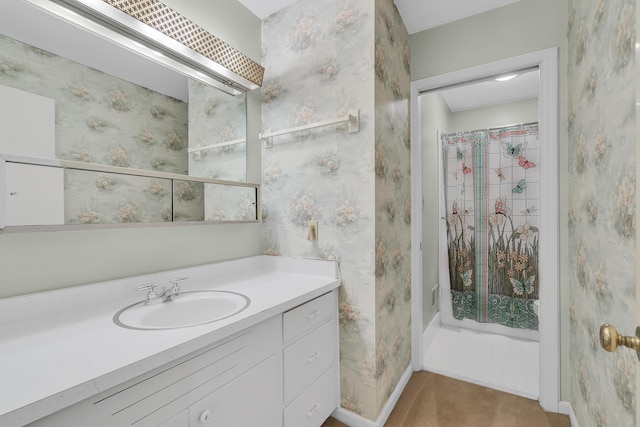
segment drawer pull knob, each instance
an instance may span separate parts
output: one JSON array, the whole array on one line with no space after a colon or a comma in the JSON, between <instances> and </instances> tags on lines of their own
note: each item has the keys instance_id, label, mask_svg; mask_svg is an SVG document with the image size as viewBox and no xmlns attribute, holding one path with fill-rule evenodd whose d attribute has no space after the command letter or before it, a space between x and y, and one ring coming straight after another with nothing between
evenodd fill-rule
<instances>
[{"instance_id":1,"label":"drawer pull knob","mask_svg":"<svg viewBox=\"0 0 640 427\"><path fill-rule=\"evenodd\" d=\"M307 413L307 417L310 418L314 416L320 408L322 404L318 403Z\"/></svg>"},{"instance_id":2,"label":"drawer pull knob","mask_svg":"<svg viewBox=\"0 0 640 427\"><path fill-rule=\"evenodd\" d=\"M311 320L318 316L318 310L315 310L307 315L307 319L310 320Z\"/></svg>"},{"instance_id":3,"label":"drawer pull knob","mask_svg":"<svg viewBox=\"0 0 640 427\"><path fill-rule=\"evenodd\" d=\"M210 420L212 415L210 410L204 410L200 415L199 419L201 423L204 423Z\"/></svg>"},{"instance_id":4,"label":"drawer pull knob","mask_svg":"<svg viewBox=\"0 0 640 427\"><path fill-rule=\"evenodd\" d=\"M307 359L307 361L309 364L313 363L318 359L321 357L322 353L321 352L317 352L315 353Z\"/></svg>"}]
</instances>

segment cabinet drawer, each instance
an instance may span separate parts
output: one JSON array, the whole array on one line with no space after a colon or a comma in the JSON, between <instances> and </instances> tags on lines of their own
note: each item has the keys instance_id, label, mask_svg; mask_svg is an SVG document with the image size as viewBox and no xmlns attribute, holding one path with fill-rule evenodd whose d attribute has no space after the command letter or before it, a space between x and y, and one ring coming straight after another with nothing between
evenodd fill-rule
<instances>
[{"instance_id":1,"label":"cabinet drawer","mask_svg":"<svg viewBox=\"0 0 640 427\"><path fill-rule=\"evenodd\" d=\"M293 344L284 350L284 403L290 402L306 388L328 368L336 362L337 346L337 319L334 317L308 335Z\"/></svg>"},{"instance_id":2,"label":"cabinet drawer","mask_svg":"<svg viewBox=\"0 0 640 427\"><path fill-rule=\"evenodd\" d=\"M301 395L286 408L284 412L284 427L320 427L323 423L337 407L338 398L336 382L337 380L336 365L333 365Z\"/></svg>"},{"instance_id":3,"label":"cabinet drawer","mask_svg":"<svg viewBox=\"0 0 640 427\"><path fill-rule=\"evenodd\" d=\"M331 316L337 314L337 292L333 291L308 302L283 314L283 337L285 344L298 336L318 325Z\"/></svg>"}]
</instances>

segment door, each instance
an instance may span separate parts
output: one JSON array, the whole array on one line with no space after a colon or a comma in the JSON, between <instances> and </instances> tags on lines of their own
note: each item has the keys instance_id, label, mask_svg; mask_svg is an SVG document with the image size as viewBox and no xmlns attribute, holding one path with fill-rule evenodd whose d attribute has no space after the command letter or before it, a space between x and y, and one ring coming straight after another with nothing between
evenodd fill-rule
<instances>
[{"instance_id":1,"label":"door","mask_svg":"<svg viewBox=\"0 0 640 427\"><path fill-rule=\"evenodd\" d=\"M635 301L624 301L618 301L620 311L629 314L635 313L635 331L629 326L631 319L620 319L626 322L620 325L620 331L616 326L606 323L601 325L599 337L601 347L608 352L615 353L609 356L611 365L605 364L604 368L608 376L606 388L613 388L617 394L608 393L602 403L595 408L589 408L594 412L600 412L604 418L604 424L609 425L610 420L614 418L613 422L617 424L621 418L615 418L621 414L625 414L624 408L628 410L628 418L635 416L635 425L640 425L640 325L640 281L640 275L638 269L640 265L640 229L635 227L635 269L631 265L625 275L628 283L635 283ZM638 63L636 73L636 153L635 166L640 165L640 146L639 141L640 108L638 108L640 97L640 65ZM636 221L640 206L640 198L636 194L635 209L633 216L634 223ZM628 389L630 396L626 399L626 393L620 393L620 389ZM624 290L624 282L612 285ZM639 19L640 17L640 10L636 9ZM635 309L632 309L635 302Z\"/></svg>"},{"instance_id":2,"label":"door","mask_svg":"<svg viewBox=\"0 0 640 427\"><path fill-rule=\"evenodd\" d=\"M612 353L621 352L629 352L634 353L632 365L640 366L637 361L640 361L640 326L636 326L635 335L624 335L620 333L614 325L607 324L603 324L600 328L599 338L601 347L605 350ZM629 383L631 389L635 388L635 402L631 401L628 403L635 404L635 417L636 421L635 426L640 420L640 376L636 373L635 380L635 384ZM636 299L635 303L636 315L636 323L640 325L640 279L640 275L636 275ZM603 405L612 406L617 404L621 399L624 405L624 394L615 396L609 394L606 398L612 400L608 402L603 402ZM621 370L621 375L633 375L627 368L631 365L618 362L615 366ZM636 266L640 260L640 251L636 255ZM611 379L612 382L619 382L615 375ZM605 423L608 418L605 413L602 413ZM623 358L617 360L629 360L623 354Z\"/></svg>"},{"instance_id":3,"label":"door","mask_svg":"<svg viewBox=\"0 0 640 427\"><path fill-rule=\"evenodd\" d=\"M635 350L625 346L638 347L638 341L634 336L640 322L639 253L637 176L640 159L638 101L638 71L636 31L626 32L622 30L627 23L633 27L639 13L636 0L608 3L609 7L602 9L593 1L569 1L569 15L576 18L568 33L568 104L570 108L568 158L569 257L571 303L570 308L570 360L571 404L579 426L634 426L640 424L638 379L640 364ZM616 46L607 61L601 61L604 46ZM591 88L586 92L584 84L590 79ZM616 329L602 325L611 324ZM629 49L619 48L624 44Z\"/></svg>"}]
</instances>

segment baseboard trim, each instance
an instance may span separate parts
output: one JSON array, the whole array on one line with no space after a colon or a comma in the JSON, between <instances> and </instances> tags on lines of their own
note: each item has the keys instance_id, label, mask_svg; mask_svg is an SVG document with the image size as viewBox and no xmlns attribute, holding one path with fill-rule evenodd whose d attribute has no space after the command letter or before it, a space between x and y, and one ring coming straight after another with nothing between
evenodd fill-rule
<instances>
[{"instance_id":1,"label":"baseboard trim","mask_svg":"<svg viewBox=\"0 0 640 427\"><path fill-rule=\"evenodd\" d=\"M423 359L421 362L421 366L424 371L425 368L424 363L424 359L437 333L441 326L441 313L438 311L426 329L423 334Z\"/></svg>"},{"instance_id":2,"label":"baseboard trim","mask_svg":"<svg viewBox=\"0 0 640 427\"><path fill-rule=\"evenodd\" d=\"M336 409L331 416L351 427L383 427L410 379L413 373L412 367L410 365L401 377L393 392L387 401L376 421L372 421L345 409L341 408Z\"/></svg>"},{"instance_id":3,"label":"baseboard trim","mask_svg":"<svg viewBox=\"0 0 640 427\"><path fill-rule=\"evenodd\" d=\"M578 421L574 411L571 403L569 402L564 401L560 401L558 407L558 411L560 414L567 415L569 416L571 424L572 427L579 427Z\"/></svg>"}]
</instances>

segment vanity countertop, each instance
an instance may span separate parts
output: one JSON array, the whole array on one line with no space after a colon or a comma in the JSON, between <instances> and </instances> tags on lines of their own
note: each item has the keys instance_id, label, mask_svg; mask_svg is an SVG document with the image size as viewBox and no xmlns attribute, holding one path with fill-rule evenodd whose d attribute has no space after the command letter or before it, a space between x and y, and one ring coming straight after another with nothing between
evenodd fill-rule
<instances>
[{"instance_id":1,"label":"vanity countertop","mask_svg":"<svg viewBox=\"0 0 640 427\"><path fill-rule=\"evenodd\" d=\"M21 426L85 399L283 312L340 286L335 262L281 257L258 256L243 259L187 268L0 300L0 424L4 426ZM124 328L114 323L113 316L125 306L144 299L144 293L134 291L137 286L153 282L167 287L170 280L178 277L190 278L182 286L184 291L211 289L233 291L246 295L251 301L247 308L234 316L204 325L162 330L137 330Z\"/></svg>"}]
</instances>

